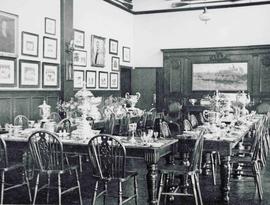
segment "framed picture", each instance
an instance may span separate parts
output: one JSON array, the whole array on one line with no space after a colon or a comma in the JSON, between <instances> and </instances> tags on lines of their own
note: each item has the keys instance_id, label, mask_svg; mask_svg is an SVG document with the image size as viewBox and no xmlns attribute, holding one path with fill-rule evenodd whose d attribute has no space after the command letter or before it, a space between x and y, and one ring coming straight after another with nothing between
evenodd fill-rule
<instances>
[{"instance_id":1,"label":"framed picture","mask_svg":"<svg viewBox=\"0 0 270 205\"><path fill-rule=\"evenodd\" d=\"M104 67L105 65L105 38L99 36L93 35L91 37L91 65L93 66L100 67Z\"/></svg>"},{"instance_id":2,"label":"framed picture","mask_svg":"<svg viewBox=\"0 0 270 205\"><path fill-rule=\"evenodd\" d=\"M48 37L44 37L43 40L43 56L44 58L57 59L57 39Z\"/></svg>"},{"instance_id":3,"label":"framed picture","mask_svg":"<svg viewBox=\"0 0 270 205\"><path fill-rule=\"evenodd\" d=\"M56 20L54 19L50 19L52 18L45 17L45 32L46 34L50 34L55 35L56 33Z\"/></svg>"},{"instance_id":4,"label":"framed picture","mask_svg":"<svg viewBox=\"0 0 270 205\"><path fill-rule=\"evenodd\" d=\"M247 90L247 80L248 62L236 62L234 63L216 63L194 64L192 66L192 90L198 91L207 90L205 91L213 90L228 91L232 91Z\"/></svg>"},{"instance_id":5,"label":"framed picture","mask_svg":"<svg viewBox=\"0 0 270 205\"><path fill-rule=\"evenodd\" d=\"M118 53L118 41L113 39L109 39L109 52L110 54L114 54L117 55Z\"/></svg>"},{"instance_id":6,"label":"framed picture","mask_svg":"<svg viewBox=\"0 0 270 205\"><path fill-rule=\"evenodd\" d=\"M58 88L59 86L59 66L58 64L46 63L44 62L42 65L42 69L43 79L42 84L43 88Z\"/></svg>"},{"instance_id":7,"label":"framed picture","mask_svg":"<svg viewBox=\"0 0 270 205\"><path fill-rule=\"evenodd\" d=\"M73 71L74 81L74 88L81 88L83 87L84 77L84 71L82 70L75 70Z\"/></svg>"},{"instance_id":8,"label":"framed picture","mask_svg":"<svg viewBox=\"0 0 270 205\"><path fill-rule=\"evenodd\" d=\"M89 88L96 88L96 71L86 71L86 87Z\"/></svg>"},{"instance_id":9,"label":"framed picture","mask_svg":"<svg viewBox=\"0 0 270 205\"><path fill-rule=\"evenodd\" d=\"M12 58L2 57L0 57L0 87L14 87L18 84L15 82L17 82L16 78L17 74L16 63L16 59Z\"/></svg>"},{"instance_id":10,"label":"framed picture","mask_svg":"<svg viewBox=\"0 0 270 205\"><path fill-rule=\"evenodd\" d=\"M108 88L108 72L99 71L99 88Z\"/></svg>"},{"instance_id":11,"label":"framed picture","mask_svg":"<svg viewBox=\"0 0 270 205\"><path fill-rule=\"evenodd\" d=\"M17 53L18 47L18 16L13 14L8 13L1 11L0 12L0 29L1 27L0 34L0 56L6 56L13 57L17 57L18 51Z\"/></svg>"},{"instance_id":12,"label":"framed picture","mask_svg":"<svg viewBox=\"0 0 270 205\"><path fill-rule=\"evenodd\" d=\"M74 50L73 53L73 65L78 66L87 66L87 53L86 51L78 50Z\"/></svg>"},{"instance_id":13,"label":"framed picture","mask_svg":"<svg viewBox=\"0 0 270 205\"><path fill-rule=\"evenodd\" d=\"M118 73L110 73L110 88L114 89L118 89Z\"/></svg>"},{"instance_id":14,"label":"framed picture","mask_svg":"<svg viewBox=\"0 0 270 205\"><path fill-rule=\"evenodd\" d=\"M38 56L39 44L39 36L36 34L31 33L27 32L22 32L22 40L21 51L22 55L34 56L36 57Z\"/></svg>"},{"instance_id":15,"label":"framed picture","mask_svg":"<svg viewBox=\"0 0 270 205\"><path fill-rule=\"evenodd\" d=\"M115 71L119 71L119 65L120 61L119 57L112 57L111 68L111 70Z\"/></svg>"},{"instance_id":16,"label":"framed picture","mask_svg":"<svg viewBox=\"0 0 270 205\"><path fill-rule=\"evenodd\" d=\"M123 61L124 62L130 62L130 48L128 47L123 47L122 53L123 57L122 55Z\"/></svg>"},{"instance_id":17,"label":"framed picture","mask_svg":"<svg viewBox=\"0 0 270 205\"><path fill-rule=\"evenodd\" d=\"M74 32L74 46L78 48L84 48L85 44L85 32L80 30L75 29Z\"/></svg>"},{"instance_id":18,"label":"framed picture","mask_svg":"<svg viewBox=\"0 0 270 205\"><path fill-rule=\"evenodd\" d=\"M20 60L19 63L19 77L20 75L19 82L19 87L24 88L38 88L40 84L40 64L38 61L24 60Z\"/></svg>"}]
</instances>

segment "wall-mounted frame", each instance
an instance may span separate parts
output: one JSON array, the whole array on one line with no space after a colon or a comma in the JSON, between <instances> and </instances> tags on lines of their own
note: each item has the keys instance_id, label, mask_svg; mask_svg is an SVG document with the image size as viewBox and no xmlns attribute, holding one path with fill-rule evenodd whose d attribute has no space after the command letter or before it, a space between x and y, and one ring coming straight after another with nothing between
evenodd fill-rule
<instances>
[{"instance_id":1,"label":"wall-mounted frame","mask_svg":"<svg viewBox=\"0 0 270 205\"><path fill-rule=\"evenodd\" d=\"M22 55L34 56L36 57L38 56L39 46L39 36L37 34L26 32L22 32L21 43L21 51Z\"/></svg>"},{"instance_id":2,"label":"wall-mounted frame","mask_svg":"<svg viewBox=\"0 0 270 205\"><path fill-rule=\"evenodd\" d=\"M118 89L119 74L117 73L110 73L110 88L114 89Z\"/></svg>"},{"instance_id":3,"label":"wall-mounted frame","mask_svg":"<svg viewBox=\"0 0 270 205\"><path fill-rule=\"evenodd\" d=\"M91 38L91 65L97 67L104 67L105 65L105 52L106 54L105 47L105 38L100 36L92 35Z\"/></svg>"},{"instance_id":4,"label":"wall-mounted frame","mask_svg":"<svg viewBox=\"0 0 270 205\"><path fill-rule=\"evenodd\" d=\"M211 90L232 91L247 90L248 68L248 62L234 62L230 63L214 63L192 64L192 91L207 91Z\"/></svg>"},{"instance_id":5,"label":"wall-mounted frame","mask_svg":"<svg viewBox=\"0 0 270 205\"><path fill-rule=\"evenodd\" d=\"M0 87L15 87L17 84L17 80L16 75L17 77L16 59L12 58L4 57L0 57Z\"/></svg>"},{"instance_id":6,"label":"wall-mounted frame","mask_svg":"<svg viewBox=\"0 0 270 205\"><path fill-rule=\"evenodd\" d=\"M86 87L89 88L96 88L96 71L86 71Z\"/></svg>"},{"instance_id":7,"label":"wall-mounted frame","mask_svg":"<svg viewBox=\"0 0 270 205\"><path fill-rule=\"evenodd\" d=\"M45 33L48 34L55 35L56 33L56 20L51 18L45 17Z\"/></svg>"},{"instance_id":8,"label":"wall-mounted frame","mask_svg":"<svg viewBox=\"0 0 270 205\"><path fill-rule=\"evenodd\" d=\"M53 59L57 59L57 39L48 37L44 37L43 40L43 57L46 58Z\"/></svg>"},{"instance_id":9,"label":"wall-mounted frame","mask_svg":"<svg viewBox=\"0 0 270 205\"><path fill-rule=\"evenodd\" d=\"M43 75L42 82L42 87L45 88L59 88L59 65L57 64L50 63L44 62L42 65L42 77Z\"/></svg>"},{"instance_id":10,"label":"wall-mounted frame","mask_svg":"<svg viewBox=\"0 0 270 205\"><path fill-rule=\"evenodd\" d=\"M74 83L74 87L75 89L80 88L84 87L83 86L84 78L84 71L82 70L74 70L73 73Z\"/></svg>"},{"instance_id":11,"label":"wall-mounted frame","mask_svg":"<svg viewBox=\"0 0 270 205\"><path fill-rule=\"evenodd\" d=\"M19 87L22 88L36 88L40 87L40 62L38 61L24 60L20 60L19 63Z\"/></svg>"},{"instance_id":12,"label":"wall-mounted frame","mask_svg":"<svg viewBox=\"0 0 270 205\"><path fill-rule=\"evenodd\" d=\"M122 56L123 62L130 62L130 48L128 47L123 47L122 50Z\"/></svg>"},{"instance_id":13,"label":"wall-mounted frame","mask_svg":"<svg viewBox=\"0 0 270 205\"><path fill-rule=\"evenodd\" d=\"M18 53L18 16L13 14L8 13L1 11L0 12L0 26L1 30L0 35L0 56L17 57Z\"/></svg>"},{"instance_id":14,"label":"wall-mounted frame","mask_svg":"<svg viewBox=\"0 0 270 205\"><path fill-rule=\"evenodd\" d=\"M82 48L83 49L85 45L85 32L80 30L74 29L74 46L78 48Z\"/></svg>"},{"instance_id":15,"label":"wall-mounted frame","mask_svg":"<svg viewBox=\"0 0 270 205\"><path fill-rule=\"evenodd\" d=\"M111 54L118 55L118 41L113 39L109 39L109 53Z\"/></svg>"},{"instance_id":16,"label":"wall-mounted frame","mask_svg":"<svg viewBox=\"0 0 270 205\"><path fill-rule=\"evenodd\" d=\"M78 66L87 66L87 52L82 50L74 50L73 53L73 65Z\"/></svg>"},{"instance_id":17,"label":"wall-mounted frame","mask_svg":"<svg viewBox=\"0 0 270 205\"><path fill-rule=\"evenodd\" d=\"M99 88L108 88L108 72L99 71Z\"/></svg>"},{"instance_id":18,"label":"wall-mounted frame","mask_svg":"<svg viewBox=\"0 0 270 205\"><path fill-rule=\"evenodd\" d=\"M114 71L119 71L120 58L118 57L114 57L113 55L111 63L111 70Z\"/></svg>"}]
</instances>

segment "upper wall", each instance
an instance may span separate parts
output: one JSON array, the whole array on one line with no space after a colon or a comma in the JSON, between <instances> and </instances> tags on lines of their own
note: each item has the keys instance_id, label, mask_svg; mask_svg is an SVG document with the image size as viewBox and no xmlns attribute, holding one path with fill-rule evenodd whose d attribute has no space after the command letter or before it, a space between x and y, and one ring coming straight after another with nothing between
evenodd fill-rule
<instances>
[{"instance_id":1,"label":"upper wall","mask_svg":"<svg viewBox=\"0 0 270 205\"><path fill-rule=\"evenodd\" d=\"M109 39L114 39L118 41L118 57L120 57L120 64L123 65L132 67L134 62L134 48L133 25L133 15L114 6L104 1L98 0L74 0L74 29L78 29L85 32L85 48L83 49L87 51L87 67L76 67L75 69L103 71L111 72L111 58L116 55L109 54ZM105 39L105 67L103 68L95 67L91 66L91 35L95 35L107 38ZM123 46L131 48L131 56L130 63L123 62L122 53L122 48ZM98 84L97 87L98 90Z\"/></svg>"},{"instance_id":2,"label":"upper wall","mask_svg":"<svg viewBox=\"0 0 270 205\"><path fill-rule=\"evenodd\" d=\"M134 63L135 67L163 67L162 53L160 49L181 48L213 47L234 46L257 45L270 44L270 28L268 20L270 17L270 5L264 5L262 6L253 6L208 10L211 14L212 18L207 24L199 20L198 15L203 12L199 10L153 14L135 15L134 22L135 61Z\"/></svg>"}]
</instances>

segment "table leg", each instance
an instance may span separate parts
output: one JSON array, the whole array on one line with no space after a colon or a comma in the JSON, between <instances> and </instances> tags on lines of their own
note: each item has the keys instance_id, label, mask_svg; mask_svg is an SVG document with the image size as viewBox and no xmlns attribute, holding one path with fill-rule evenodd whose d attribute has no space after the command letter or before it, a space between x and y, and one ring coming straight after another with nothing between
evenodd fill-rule
<instances>
[{"instance_id":1,"label":"table leg","mask_svg":"<svg viewBox=\"0 0 270 205\"><path fill-rule=\"evenodd\" d=\"M229 200L230 183L229 185L230 177L230 156L226 156L221 158L221 166L220 171L221 181L221 185L222 197L225 202L228 202Z\"/></svg>"},{"instance_id":2,"label":"table leg","mask_svg":"<svg viewBox=\"0 0 270 205\"><path fill-rule=\"evenodd\" d=\"M157 203L157 177L158 179L157 165L156 163L152 163L147 165L148 172L146 177L147 179L147 183L149 195L149 204L152 205L156 205Z\"/></svg>"}]
</instances>

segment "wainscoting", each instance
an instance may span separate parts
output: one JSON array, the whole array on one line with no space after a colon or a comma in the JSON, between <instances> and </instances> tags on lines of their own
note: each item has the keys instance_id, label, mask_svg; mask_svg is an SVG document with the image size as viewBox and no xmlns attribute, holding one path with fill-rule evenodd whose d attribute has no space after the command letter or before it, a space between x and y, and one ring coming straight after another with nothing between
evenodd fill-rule
<instances>
[{"instance_id":1,"label":"wainscoting","mask_svg":"<svg viewBox=\"0 0 270 205\"><path fill-rule=\"evenodd\" d=\"M39 120L40 118L38 107L38 106L42 104L44 100L51 106L51 111L56 111L56 105L59 98L59 91L31 91L27 92L23 91L15 91L17 92L12 91L9 91L5 92L1 92L0 101L0 121L2 126L6 123L13 123L13 120L15 116L20 115L24 115L28 117L29 119L34 120Z\"/></svg>"}]
</instances>

